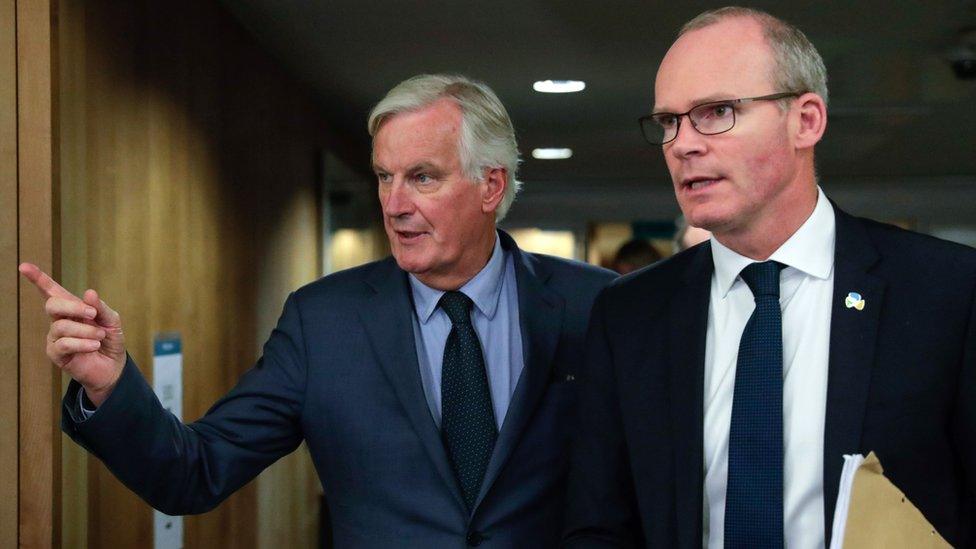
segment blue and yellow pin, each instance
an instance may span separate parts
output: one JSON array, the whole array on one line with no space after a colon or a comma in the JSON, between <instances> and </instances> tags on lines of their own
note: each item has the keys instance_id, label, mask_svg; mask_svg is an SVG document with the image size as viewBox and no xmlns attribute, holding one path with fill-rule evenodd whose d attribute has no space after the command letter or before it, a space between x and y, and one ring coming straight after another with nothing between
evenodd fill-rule
<instances>
[{"instance_id":1,"label":"blue and yellow pin","mask_svg":"<svg viewBox=\"0 0 976 549\"><path fill-rule=\"evenodd\" d=\"M863 310L865 305L865 301L859 293L855 292L850 292L845 300L845 304L848 309L853 308L859 311Z\"/></svg>"}]
</instances>

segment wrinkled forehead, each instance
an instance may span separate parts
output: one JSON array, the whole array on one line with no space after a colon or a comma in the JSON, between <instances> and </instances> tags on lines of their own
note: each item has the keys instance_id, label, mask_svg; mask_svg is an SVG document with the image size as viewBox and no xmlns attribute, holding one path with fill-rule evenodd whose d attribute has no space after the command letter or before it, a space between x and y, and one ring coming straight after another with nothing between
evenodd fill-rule
<instances>
[{"instance_id":1,"label":"wrinkled forehead","mask_svg":"<svg viewBox=\"0 0 976 549\"><path fill-rule=\"evenodd\" d=\"M424 162L433 163L442 163L455 161L458 154L459 133L462 121L460 108L452 101L439 101L425 107L393 114L385 118L380 124L372 142L372 161L375 167L379 166L388 169L396 169Z\"/></svg>"},{"instance_id":2,"label":"wrinkled forehead","mask_svg":"<svg viewBox=\"0 0 976 549\"><path fill-rule=\"evenodd\" d=\"M654 111L683 112L698 104L712 100L754 96L773 93L770 77L773 63L772 53L763 36L761 27L754 21L744 18L735 18L688 32L677 39L663 59L657 73L654 91Z\"/></svg>"}]
</instances>

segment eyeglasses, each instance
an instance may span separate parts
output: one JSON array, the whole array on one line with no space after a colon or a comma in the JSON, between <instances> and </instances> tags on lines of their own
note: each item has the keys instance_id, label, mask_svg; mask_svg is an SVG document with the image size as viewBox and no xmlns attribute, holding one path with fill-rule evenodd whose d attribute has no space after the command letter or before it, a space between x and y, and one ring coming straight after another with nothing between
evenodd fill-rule
<instances>
[{"instance_id":1,"label":"eyeglasses","mask_svg":"<svg viewBox=\"0 0 976 549\"><path fill-rule=\"evenodd\" d=\"M700 133L704 135L713 135L727 132L734 127L735 121L736 105L756 101L777 100L789 97L799 97L802 92L783 92L764 96L716 101L701 104L684 113L656 113L639 118L642 133L646 141L653 145L663 145L675 139L678 133L682 117L687 115L693 127Z\"/></svg>"}]
</instances>

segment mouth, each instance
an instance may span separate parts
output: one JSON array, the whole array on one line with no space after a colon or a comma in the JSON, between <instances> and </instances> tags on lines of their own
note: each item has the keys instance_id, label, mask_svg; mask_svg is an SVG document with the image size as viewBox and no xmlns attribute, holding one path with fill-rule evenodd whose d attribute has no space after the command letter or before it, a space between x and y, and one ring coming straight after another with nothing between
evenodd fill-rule
<instances>
[{"instance_id":1,"label":"mouth","mask_svg":"<svg viewBox=\"0 0 976 549\"><path fill-rule=\"evenodd\" d=\"M722 179L721 177L703 176L698 177L692 177L683 179L681 183L681 189L687 192L693 192L705 190L719 183Z\"/></svg>"},{"instance_id":2,"label":"mouth","mask_svg":"<svg viewBox=\"0 0 976 549\"><path fill-rule=\"evenodd\" d=\"M410 243L414 242L418 240L428 233L420 231L416 231L394 230L395 233L399 241L403 243Z\"/></svg>"}]
</instances>

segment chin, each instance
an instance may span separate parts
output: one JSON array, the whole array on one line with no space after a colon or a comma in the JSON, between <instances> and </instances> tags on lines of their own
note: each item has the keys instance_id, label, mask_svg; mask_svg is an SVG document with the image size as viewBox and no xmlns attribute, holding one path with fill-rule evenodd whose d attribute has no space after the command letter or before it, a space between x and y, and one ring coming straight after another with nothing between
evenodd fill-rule
<instances>
[{"instance_id":1,"label":"chin","mask_svg":"<svg viewBox=\"0 0 976 549\"><path fill-rule=\"evenodd\" d=\"M682 208L687 223L692 226L713 232L720 231L724 227L731 223L734 218L733 212L729 211L717 204L696 204L686 209Z\"/></svg>"},{"instance_id":2,"label":"chin","mask_svg":"<svg viewBox=\"0 0 976 549\"><path fill-rule=\"evenodd\" d=\"M413 254L400 252L400 253L393 252L394 258L401 269L409 273L417 274L425 271L427 266L422 258L414 257Z\"/></svg>"},{"instance_id":3,"label":"chin","mask_svg":"<svg viewBox=\"0 0 976 549\"><path fill-rule=\"evenodd\" d=\"M701 213L684 214L686 222L691 226L714 232L715 228L721 226L723 219L719 216L708 213L701 212Z\"/></svg>"},{"instance_id":4,"label":"chin","mask_svg":"<svg viewBox=\"0 0 976 549\"><path fill-rule=\"evenodd\" d=\"M706 230L714 233L724 225L723 220L713 217L702 216L698 218L685 218L690 226Z\"/></svg>"},{"instance_id":5,"label":"chin","mask_svg":"<svg viewBox=\"0 0 976 549\"><path fill-rule=\"evenodd\" d=\"M398 262L399 267L404 271L419 277L430 270L428 266L423 264L417 263L409 263L405 264L400 262Z\"/></svg>"}]
</instances>

